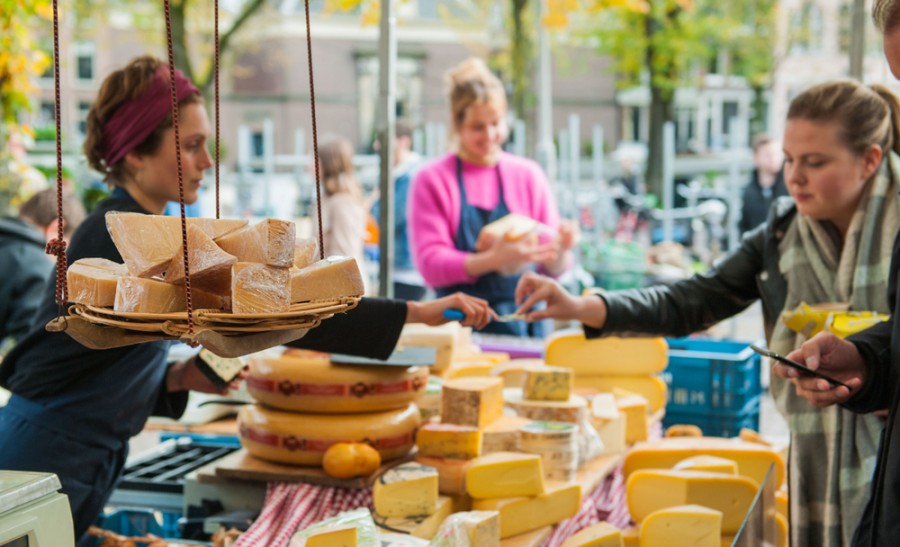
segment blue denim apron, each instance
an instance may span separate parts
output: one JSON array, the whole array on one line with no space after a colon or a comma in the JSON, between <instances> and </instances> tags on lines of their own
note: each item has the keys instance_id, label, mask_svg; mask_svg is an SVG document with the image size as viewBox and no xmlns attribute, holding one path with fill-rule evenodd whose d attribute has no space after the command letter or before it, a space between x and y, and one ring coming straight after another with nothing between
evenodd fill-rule
<instances>
[{"instance_id":1,"label":"blue denim apron","mask_svg":"<svg viewBox=\"0 0 900 547\"><path fill-rule=\"evenodd\" d=\"M475 245L481 230L484 226L510 213L504 198L503 182L498 163L496 167L499 195L498 204L492 211L473 206L468 202L462 175L462 162L457 155L456 162L456 173L460 196L460 221L455 237L455 248L467 252L475 252ZM518 309L514 299L516 286L522 274L505 276L493 271L480 277L473 283L463 283L435 289L438 297L446 296L456 292L461 292L487 300L492 308L500 315L513 313ZM519 336L544 337L543 325L536 323L527 323L523 320L509 322L490 322L481 332L487 333Z\"/></svg>"}]
</instances>

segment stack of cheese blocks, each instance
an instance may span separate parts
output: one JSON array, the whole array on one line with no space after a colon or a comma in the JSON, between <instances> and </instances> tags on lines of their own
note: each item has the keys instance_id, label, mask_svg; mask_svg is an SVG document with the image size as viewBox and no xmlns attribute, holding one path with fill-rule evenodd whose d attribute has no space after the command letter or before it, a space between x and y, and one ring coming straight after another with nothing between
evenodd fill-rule
<instances>
[{"instance_id":1,"label":"stack of cheese blocks","mask_svg":"<svg viewBox=\"0 0 900 547\"><path fill-rule=\"evenodd\" d=\"M626 442L630 444L648 439L648 415L659 414L664 410L667 397L667 385L658 375L665 369L668 361L666 344L664 338L618 338L614 337L586 339L582 330L564 330L556 333L548 339L545 350L545 359L548 364L572 369L575 375L574 386L579 392L610 393L615 395L618 409L625 414L626 428Z\"/></svg>"},{"instance_id":2,"label":"stack of cheese blocks","mask_svg":"<svg viewBox=\"0 0 900 547\"><path fill-rule=\"evenodd\" d=\"M785 477L785 464L778 451L763 443L743 440L706 437L679 436L638 444L626 456L623 467L626 479L627 503L634 527L622 532L625 546L643 547L684 546L716 547L731 544L770 469L777 485L783 484ZM778 508L775 520L779 546L787 544L786 498L768 502Z\"/></svg>"},{"instance_id":3,"label":"stack of cheese blocks","mask_svg":"<svg viewBox=\"0 0 900 547\"><path fill-rule=\"evenodd\" d=\"M230 311L236 314L274 314L288 312L292 302L305 302L363 295L363 282L354 258L332 257L315 263L316 243L314 239L296 240L294 223L269 218L249 226L246 220L187 219L187 243L193 308ZM184 257L180 218L132 213L109 212L106 216L107 228L125 264L94 258L80 259L69 266L67 276L70 301L97 307L111 307L118 312L151 313L161 314L186 311Z\"/></svg>"},{"instance_id":4,"label":"stack of cheese blocks","mask_svg":"<svg viewBox=\"0 0 900 547\"><path fill-rule=\"evenodd\" d=\"M242 445L254 456L275 462L299 465L320 465L325 451L335 442L365 442L373 446L385 460L406 455L415 444L415 433L421 422L419 410L413 402L423 391L427 383L428 371L426 367L385 367L333 365L329 354L297 349L276 348L250 358L246 383L248 392L259 404L243 406L238 414L239 436Z\"/></svg>"}]
</instances>

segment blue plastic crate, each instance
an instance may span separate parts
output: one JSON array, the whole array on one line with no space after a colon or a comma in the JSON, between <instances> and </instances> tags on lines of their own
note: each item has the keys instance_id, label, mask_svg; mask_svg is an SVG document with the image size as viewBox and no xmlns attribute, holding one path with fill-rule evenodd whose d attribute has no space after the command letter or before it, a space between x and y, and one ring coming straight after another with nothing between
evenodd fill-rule
<instances>
[{"instance_id":1,"label":"blue plastic crate","mask_svg":"<svg viewBox=\"0 0 900 547\"><path fill-rule=\"evenodd\" d=\"M182 515L180 513L152 511L144 508L117 508L98 517L97 525L103 529L125 536L143 536L149 534L164 538L173 539L180 539L179 522ZM99 544L98 540L95 545Z\"/></svg>"},{"instance_id":2,"label":"blue plastic crate","mask_svg":"<svg viewBox=\"0 0 900 547\"><path fill-rule=\"evenodd\" d=\"M748 428L755 431L759 431L759 396L747 403L746 407L736 412L721 411L714 413L703 412L677 411L671 412L667 411L662 424L666 428L672 425L681 424L690 424L699 426L705 436L733 437L737 436L742 428Z\"/></svg>"},{"instance_id":3,"label":"blue plastic crate","mask_svg":"<svg viewBox=\"0 0 900 547\"><path fill-rule=\"evenodd\" d=\"M750 347L750 343L744 342L688 338L667 339L669 362L663 377L669 388L669 397L665 413L688 413L700 415L716 416L724 413L739 414L762 393L760 373L761 359Z\"/></svg>"}]
</instances>

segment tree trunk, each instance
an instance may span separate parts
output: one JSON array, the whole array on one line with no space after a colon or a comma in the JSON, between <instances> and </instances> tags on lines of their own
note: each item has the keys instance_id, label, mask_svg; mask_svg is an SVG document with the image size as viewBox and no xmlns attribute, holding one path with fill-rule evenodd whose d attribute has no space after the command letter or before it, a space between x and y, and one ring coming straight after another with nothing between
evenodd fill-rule
<instances>
[{"instance_id":1,"label":"tree trunk","mask_svg":"<svg viewBox=\"0 0 900 547\"><path fill-rule=\"evenodd\" d=\"M651 193L661 200L663 195L663 159L664 155L663 136L664 124L672 119L673 103L672 93L666 93L655 87L651 87L651 101L649 107L649 122L648 153L645 177L646 189L647 193Z\"/></svg>"},{"instance_id":2,"label":"tree trunk","mask_svg":"<svg viewBox=\"0 0 900 547\"><path fill-rule=\"evenodd\" d=\"M528 0L512 0L512 19L513 23L511 47L512 88L512 108L515 115L518 119L525 119L526 112L529 69L529 62L531 50L531 40L526 29L524 19L525 11L528 5Z\"/></svg>"},{"instance_id":3,"label":"tree trunk","mask_svg":"<svg viewBox=\"0 0 900 547\"><path fill-rule=\"evenodd\" d=\"M170 2L170 9L174 60L176 68L181 69L187 78L196 83L190 58L188 54L188 49L186 27L186 11L189 0L182 0L179 2Z\"/></svg>"},{"instance_id":4,"label":"tree trunk","mask_svg":"<svg viewBox=\"0 0 900 547\"><path fill-rule=\"evenodd\" d=\"M762 133L767 132L767 122L765 114L765 88L760 85L753 86L753 116L750 121L750 136Z\"/></svg>"}]
</instances>

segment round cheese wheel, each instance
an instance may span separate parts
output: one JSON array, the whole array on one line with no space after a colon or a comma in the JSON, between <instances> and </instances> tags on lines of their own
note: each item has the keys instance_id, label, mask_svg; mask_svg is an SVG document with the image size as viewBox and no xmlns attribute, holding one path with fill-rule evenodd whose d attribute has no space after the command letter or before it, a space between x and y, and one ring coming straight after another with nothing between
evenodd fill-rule
<instances>
[{"instance_id":1,"label":"round cheese wheel","mask_svg":"<svg viewBox=\"0 0 900 547\"><path fill-rule=\"evenodd\" d=\"M293 350L276 357L252 359L249 364L249 374L245 381L250 394L257 401L278 409L303 412L344 413L371 412L392 409L404 408L426 390L429 373L427 367L361 366L331 365L329 353Z\"/></svg>"},{"instance_id":2,"label":"round cheese wheel","mask_svg":"<svg viewBox=\"0 0 900 547\"><path fill-rule=\"evenodd\" d=\"M340 442L364 442L374 447L384 460L400 457L408 453L415 443L415 434L420 423L419 410L413 403L402 409L372 413L336 415L287 412L265 408L261 405L246 405L238 413L239 438L242 445L250 454L263 459L283 463L301 465L321 465L324 453L331 445Z\"/></svg>"},{"instance_id":3,"label":"round cheese wheel","mask_svg":"<svg viewBox=\"0 0 900 547\"><path fill-rule=\"evenodd\" d=\"M571 395L567 401L535 401L524 399L521 390L508 388L503 393L505 405L515 411L517 415L533 420L539 421L580 423L587 418L587 400L577 395Z\"/></svg>"}]
</instances>

